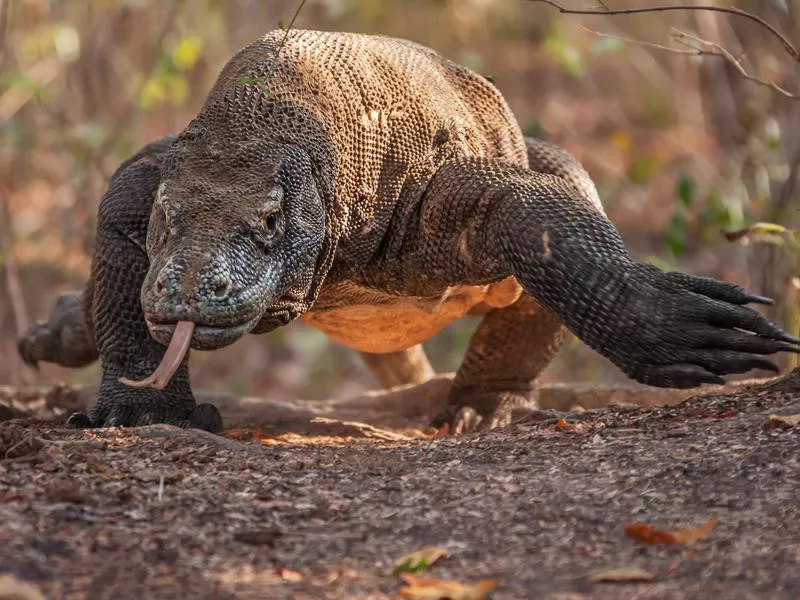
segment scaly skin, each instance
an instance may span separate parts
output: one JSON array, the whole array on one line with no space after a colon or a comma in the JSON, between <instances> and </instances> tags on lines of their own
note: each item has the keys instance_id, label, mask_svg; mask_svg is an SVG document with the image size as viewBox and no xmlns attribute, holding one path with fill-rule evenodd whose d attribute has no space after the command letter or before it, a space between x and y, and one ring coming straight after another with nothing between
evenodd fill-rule
<instances>
[{"instance_id":1,"label":"scaly skin","mask_svg":"<svg viewBox=\"0 0 800 600\"><path fill-rule=\"evenodd\" d=\"M635 262L605 215L587 173L565 151L543 142L525 141L506 102L490 82L430 50L404 40L342 33L292 31L283 46L284 31L273 32L242 50L227 63L200 113L175 140L158 141L120 167L100 204L96 252L86 294L87 334L94 338L104 371L98 403L88 415L75 415L71 422L83 426L135 425L162 421L218 431L222 423L213 406L194 407L185 360L164 391L123 387L118 378L142 379L156 367L179 320L195 323L192 348L210 350L232 343L246 332L265 333L299 317L363 353L393 355L382 383L389 385L422 340L465 313L485 315L455 381L447 413L438 417L460 430L506 422L513 410L534 400L534 379L555 353L565 326L635 379L654 386L683 387L722 382L721 375L774 366L764 355L797 350L799 341L743 304L763 300L732 284L662 270ZM19 346L31 361L47 358L27 337ZM423 361L398 378L425 378Z\"/></svg>"}]
</instances>

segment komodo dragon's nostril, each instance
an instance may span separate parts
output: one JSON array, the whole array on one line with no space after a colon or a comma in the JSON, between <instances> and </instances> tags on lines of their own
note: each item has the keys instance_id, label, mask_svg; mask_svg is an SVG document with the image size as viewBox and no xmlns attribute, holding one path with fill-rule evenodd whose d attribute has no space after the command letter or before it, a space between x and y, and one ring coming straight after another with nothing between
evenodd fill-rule
<instances>
[{"instance_id":1,"label":"komodo dragon's nostril","mask_svg":"<svg viewBox=\"0 0 800 600\"><path fill-rule=\"evenodd\" d=\"M230 284L228 281L224 281L217 284L213 291L214 295L218 300L224 298L228 295L230 288Z\"/></svg>"}]
</instances>

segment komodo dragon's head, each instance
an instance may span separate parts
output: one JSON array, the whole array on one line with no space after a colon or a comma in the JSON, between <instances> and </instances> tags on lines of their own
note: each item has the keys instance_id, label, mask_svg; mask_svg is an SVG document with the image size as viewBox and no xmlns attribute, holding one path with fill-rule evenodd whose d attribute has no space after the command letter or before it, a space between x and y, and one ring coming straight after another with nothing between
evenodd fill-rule
<instances>
[{"instance_id":1,"label":"komodo dragon's head","mask_svg":"<svg viewBox=\"0 0 800 600\"><path fill-rule=\"evenodd\" d=\"M259 141L232 143L229 138L190 125L173 144L162 172L162 180L152 208L146 243L150 266L141 291L141 305L152 337L169 346L161 367L141 385L166 384L179 363L189 346L207 351L229 345L257 326L260 332L288 322L304 311L303 303L314 280L316 263L324 242L325 210L312 173L311 160L299 146Z\"/></svg>"}]
</instances>

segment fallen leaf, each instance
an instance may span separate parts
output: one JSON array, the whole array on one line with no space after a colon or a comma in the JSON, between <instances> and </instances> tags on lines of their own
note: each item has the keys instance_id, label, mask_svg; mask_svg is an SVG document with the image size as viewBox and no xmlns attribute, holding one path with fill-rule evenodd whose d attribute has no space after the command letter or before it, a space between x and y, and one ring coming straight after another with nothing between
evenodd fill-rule
<instances>
[{"instance_id":1,"label":"fallen leaf","mask_svg":"<svg viewBox=\"0 0 800 600\"><path fill-rule=\"evenodd\" d=\"M769 421L774 424L789 427L796 427L800 426L800 414L788 415L773 415L775 414L769 416Z\"/></svg>"},{"instance_id":2,"label":"fallen leaf","mask_svg":"<svg viewBox=\"0 0 800 600\"><path fill-rule=\"evenodd\" d=\"M626 536L641 542L649 544L675 544L677 541L672 533L663 530L655 529L652 525L644 523L630 523L625 526L624 530Z\"/></svg>"},{"instance_id":3,"label":"fallen leaf","mask_svg":"<svg viewBox=\"0 0 800 600\"><path fill-rule=\"evenodd\" d=\"M396 575L403 572L417 573L427 568L439 560L447 556L448 552L446 548L442 547L427 547L405 555L401 557L394 562L393 574Z\"/></svg>"},{"instance_id":4,"label":"fallen leaf","mask_svg":"<svg viewBox=\"0 0 800 600\"><path fill-rule=\"evenodd\" d=\"M259 441L262 443L267 443L271 442L273 438L265 433L259 428L233 428L222 432L224 436L234 440L242 442L255 441Z\"/></svg>"},{"instance_id":5,"label":"fallen leaf","mask_svg":"<svg viewBox=\"0 0 800 600\"><path fill-rule=\"evenodd\" d=\"M587 581L594 583L607 582L617 582L621 583L628 582L632 583L639 582L647 582L655 580L655 575L647 571L636 568L618 568L591 572L586 577Z\"/></svg>"},{"instance_id":6,"label":"fallen leaf","mask_svg":"<svg viewBox=\"0 0 800 600\"><path fill-rule=\"evenodd\" d=\"M714 528L718 522L717 518L712 517L704 523L698 526L691 528L682 529L675 532L673 534L677 542L683 544L690 545L708 536L708 535Z\"/></svg>"},{"instance_id":7,"label":"fallen leaf","mask_svg":"<svg viewBox=\"0 0 800 600\"><path fill-rule=\"evenodd\" d=\"M289 569L279 567L275 567L274 572L279 576L285 581L294 582L298 582L302 581L302 576L299 572Z\"/></svg>"},{"instance_id":8,"label":"fallen leaf","mask_svg":"<svg viewBox=\"0 0 800 600\"><path fill-rule=\"evenodd\" d=\"M557 431L572 430L576 427L561 417L554 425L554 430Z\"/></svg>"},{"instance_id":9,"label":"fallen leaf","mask_svg":"<svg viewBox=\"0 0 800 600\"><path fill-rule=\"evenodd\" d=\"M419 577L410 573L404 573L400 576L406 584L399 592L402 597L417 600L483 600L496 586L496 581L489 579L485 579L472 584L462 584L454 581Z\"/></svg>"},{"instance_id":10,"label":"fallen leaf","mask_svg":"<svg viewBox=\"0 0 800 600\"><path fill-rule=\"evenodd\" d=\"M718 519L712 517L706 522L696 527L682 529L674 532L658 529L649 524L643 523L631 523L625 526L624 530L626 536L641 542L649 544L685 544L690 545L704 538L711 532L718 522Z\"/></svg>"}]
</instances>

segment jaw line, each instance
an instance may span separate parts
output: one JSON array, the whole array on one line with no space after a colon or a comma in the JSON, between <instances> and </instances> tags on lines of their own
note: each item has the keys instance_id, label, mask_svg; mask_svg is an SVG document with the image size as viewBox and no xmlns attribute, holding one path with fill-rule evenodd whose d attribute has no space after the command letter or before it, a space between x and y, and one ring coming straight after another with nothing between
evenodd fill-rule
<instances>
[{"instance_id":1,"label":"jaw line","mask_svg":"<svg viewBox=\"0 0 800 600\"><path fill-rule=\"evenodd\" d=\"M196 350L213 350L227 346L235 342L255 327L260 319L258 316L242 324L230 327L216 327L200 325L195 326L190 347ZM155 323L148 320L147 325L151 337L158 342L165 345L169 343L175 329L176 323Z\"/></svg>"}]
</instances>

